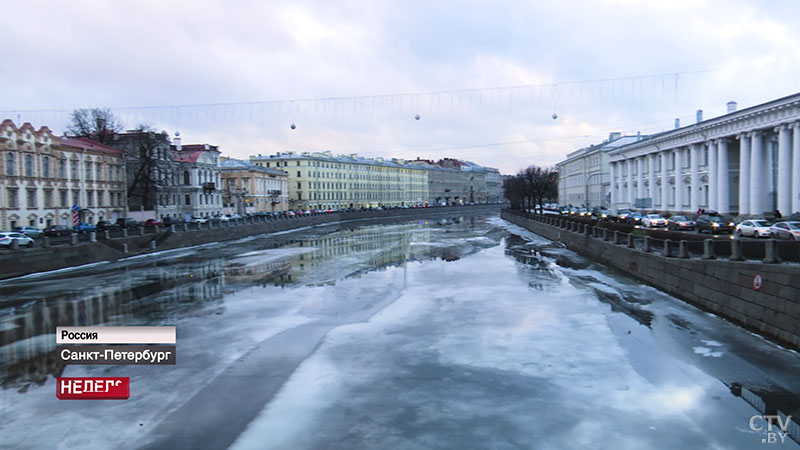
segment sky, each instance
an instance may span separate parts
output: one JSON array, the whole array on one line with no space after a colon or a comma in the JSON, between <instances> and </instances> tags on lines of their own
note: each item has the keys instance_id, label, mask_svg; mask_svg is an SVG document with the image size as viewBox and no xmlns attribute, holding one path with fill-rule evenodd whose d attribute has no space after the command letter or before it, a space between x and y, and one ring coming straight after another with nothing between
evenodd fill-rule
<instances>
[{"instance_id":1,"label":"sky","mask_svg":"<svg viewBox=\"0 0 800 450\"><path fill-rule=\"evenodd\" d=\"M464 1L218 1L79 1L20 1L4 11L6 20L0 31L6 44L0 67L3 88L0 117L64 132L71 110L82 108L110 108L130 130L143 123L171 134L179 131L183 142L217 144L224 155L239 158L282 151L318 151L411 159L454 157L501 169L507 175L530 165L552 166L573 150L603 141L612 132L648 134L673 128L675 117L685 126L694 122L696 109L703 109L705 119L724 114L727 101L737 101L739 109L800 92L800 3L795 0L664 0Z\"/></svg>"}]
</instances>

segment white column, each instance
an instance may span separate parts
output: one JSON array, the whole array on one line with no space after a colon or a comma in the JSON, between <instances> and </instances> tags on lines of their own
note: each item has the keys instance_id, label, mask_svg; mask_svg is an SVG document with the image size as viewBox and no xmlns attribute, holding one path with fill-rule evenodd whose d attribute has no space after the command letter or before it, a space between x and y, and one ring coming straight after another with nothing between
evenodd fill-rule
<instances>
[{"instance_id":1,"label":"white column","mask_svg":"<svg viewBox=\"0 0 800 450\"><path fill-rule=\"evenodd\" d=\"M617 162L610 162L610 203L609 208L616 208L617 197L616 192L616 168Z\"/></svg>"},{"instance_id":2,"label":"white column","mask_svg":"<svg viewBox=\"0 0 800 450\"><path fill-rule=\"evenodd\" d=\"M647 156L649 164L649 172L648 177L649 191L647 197L651 198L651 209L656 210L656 195L657 193L655 180L656 180L655 174L656 168L656 160L657 154L653 153Z\"/></svg>"},{"instance_id":3,"label":"white column","mask_svg":"<svg viewBox=\"0 0 800 450\"><path fill-rule=\"evenodd\" d=\"M691 201L690 211L695 214L699 208L700 187L699 170L701 144L693 144L691 147L690 174L691 172L691 196L690 203Z\"/></svg>"},{"instance_id":4,"label":"white column","mask_svg":"<svg viewBox=\"0 0 800 450\"><path fill-rule=\"evenodd\" d=\"M743 134L736 137L740 140L740 158L739 165L740 169L739 184L739 215L746 215L750 213L750 191L751 149L751 140L748 134Z\"/></svg>"},{"instance_id":5,"label":"white column","mask_svg":"<svg viewBox=\"0 0 800 450\"><path fill-rule=\"evenodd\" d=\"M760 131L754 131L750 133L751 139L751 163L750 186L750 215L761 215L764 211L765 207L763 167L764 167L763 140Z\"/></svg>"},{"instance_id":6,"label":"white column","mask_svg":"<svg viewBox=\"0 0 800 450\"><path fill-rule=\"evenodd\" d=\"M684 189L682 178L683 156L684 150L683 148L679 148L674 150L676 154L675 175L676 182L675 183L676 192L675 203L675 211L679 212L683 211L683 187Z\"/></svg>"},{"instance_id":7,"label":"white column","mask_svg":"<svg viewBox=\"0 0 800 450\"><path fill-rule=\"evenodd\" d=\"M722 214L726 214L730 212L730 186L729 165L728 144L727 139L720 139L718 142L718 192L717 196L718 206L718 211Z\"/></svg>"},{"instance_id":8,"label":"white column","mask_svg":"<svg viewBox=\"0 0 800 450\"><path fill-rule=\"evenodd\" d=\"M785 125L780 125L774 129L778 134L778 169L777 192L777 207L780 212L788 216L791 212L792 204L792 195L791 191L792 181L792 141L791 130Z\"/></svg>"},{"instance_id":9,"label":"white column","mask_svg":"<svg viewBox=\"0 0 800 450\"><path fill-rule=\"evenodd\" d=\"M638 169L637 173L638 183L638 193L637 198L644 198L645 196L644 176L645 158L644 156L637 158Z\"/></svg>"},{"instance_id":10,"label":"white column","mask_svg":"<svg viewBox=\"0 0 800 450\"><path fill-rule=\"evenodd\" d=\"M718 168L717 166L718 162L717 141L708 141L709 151L708 169L709 187L709 193L708 210L718 210L718 205L717 197L718 189Z\"/></svg>"},{"instance_id":11,"label":"white column","mask_svg":"<svg viewBox=\"0 0 800 450\"><path fill-rule=\"evenodd\" d=\"M668 211L669 186L668 179L668 152L662 151L657 154L661 157L661 190L662 188L661 197L661 211Z\"/></svg>"},{"instance_id":12,"label":"white column","mask_svg":"<svg viewBox=\"0 0 800 450\"><path fill-rule=\"evenodd\" d=\"M636 195L633 181L634 181L633 169L635 163L635 159L627 159L628 167L628 200L630 204L630 207L633 207L635 196Z\"/></svg>"},{"instance_id":13,"label":"white column","mask_svg":"<svg viewBox=\"0 0 800 450\"><path fill-rule=\"evenodd\" d=\"M792 205L791 212L800 212L800 122L796 122L792 124L793 134L793 147L792 170Z\"/></svg>"}]
</instances>

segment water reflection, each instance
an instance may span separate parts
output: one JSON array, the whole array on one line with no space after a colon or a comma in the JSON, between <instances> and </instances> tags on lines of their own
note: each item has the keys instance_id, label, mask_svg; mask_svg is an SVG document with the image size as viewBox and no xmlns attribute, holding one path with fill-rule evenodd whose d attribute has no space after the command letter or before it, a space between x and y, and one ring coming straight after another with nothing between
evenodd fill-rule
<instances>
[{"instance_id":1,"label":"water reflection","mask_svg":"<svg viewBox=\"0 0 800 450\"><path fill-rule=\"evenodd\" d=\"M64 369L56 360L54 330L58 326L121 325L159 325L188 314L218 314L224 312L225 297L249 286L271 284L282 286L328 283L410 260L437 258L448 260L458 259L489 245L497 245L501 234L496 228L487 226L482 218L454 218L357 227L328 227L299 234L269 236L238 243L159 257L133 259L84 270L0 283L0 295L7 307L0 309L0 387L25 392L31 384L43 384L49 376L59 376ZM474 235L477 228L482 235Z\"/></svg>"}]
</instances>

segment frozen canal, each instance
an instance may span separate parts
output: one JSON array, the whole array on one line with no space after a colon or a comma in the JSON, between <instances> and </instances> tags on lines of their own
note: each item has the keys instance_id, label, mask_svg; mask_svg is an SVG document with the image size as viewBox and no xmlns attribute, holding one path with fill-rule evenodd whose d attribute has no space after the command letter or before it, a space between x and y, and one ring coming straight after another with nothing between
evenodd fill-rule
<instances>
[{"instance_id":1,"label":"frozen canal","mask_svg":"<svg viewBox=\"0 0 800 450\"><path fill-rule=\"evenodd\" d=\"M26 449L191 448L278 449L710 449L799 448L790 436L772 446L761 442L769 436L750 427L767 427L760 414L793 414L799 420L800 356L617 273L612 272L496 217L464 217L400 223L330 226L136 258L87 268L0 282L0 448ZM56 362L54 330L57 325L177 325L178 338L176 366L61 366ZM59 401L55 395L55 376L130 376L132 397L125 401ZM788 429L797 440L799 426L793 420Z\"/></svg>"}]
</instances>

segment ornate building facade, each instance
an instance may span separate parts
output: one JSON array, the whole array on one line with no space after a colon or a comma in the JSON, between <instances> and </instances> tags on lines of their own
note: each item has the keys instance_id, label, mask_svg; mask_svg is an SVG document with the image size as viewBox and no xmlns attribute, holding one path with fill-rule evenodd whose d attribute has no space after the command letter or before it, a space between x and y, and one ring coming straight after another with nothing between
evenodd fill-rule
<instances>
[{"instance_id":1,"label":"ornate building facade","mask_svg":"<svg viewBox=\"0 0 800 450\"><path fill-rule=\"evenodd\" d=\"M101 220L113 220L126 215L125 174L123 154L121 150L86 139L57 137L46 126L36 130L28 122L18 128L10 119L0 123L0 149L3 154L0 160L0 229L7 230L16 226L29 225L41 228L55 224L73 225L73 210L77 211L79 222L95 223Z\"/></svg>"}]
</instances>

